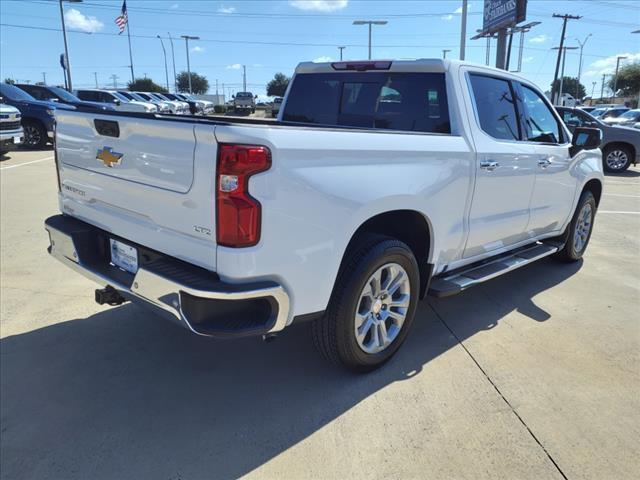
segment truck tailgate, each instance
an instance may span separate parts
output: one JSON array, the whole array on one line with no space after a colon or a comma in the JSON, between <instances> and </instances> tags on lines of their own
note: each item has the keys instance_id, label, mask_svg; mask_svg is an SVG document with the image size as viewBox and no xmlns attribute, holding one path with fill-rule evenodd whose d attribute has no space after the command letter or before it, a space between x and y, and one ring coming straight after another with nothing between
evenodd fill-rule
<instances>
[{"instance_id":1,"label":"truck tailgate","mask_svg":"<svg viewBox=\"0 0 640 480\"><path fill-rule=\"evenodd\" d=\"M131 116L97 114L77 111L58 111L56 117L56 147L61 187L60 200L62 212L76 217L125 239L131 239L150 248L215 271L216 263L215 224L215 175L217 146L214 135L214 126L177 121Z\"/></svg>"}]
</instances>

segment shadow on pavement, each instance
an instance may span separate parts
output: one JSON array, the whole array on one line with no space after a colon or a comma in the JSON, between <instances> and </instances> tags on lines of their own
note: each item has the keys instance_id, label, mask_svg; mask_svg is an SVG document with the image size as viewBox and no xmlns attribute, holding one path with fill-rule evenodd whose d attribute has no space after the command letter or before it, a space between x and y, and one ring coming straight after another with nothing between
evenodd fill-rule
<instances>
[{"instance_id":1,"label":"shadow on pavement","mask_svg":"<svg viewBox=\"0 0 640 480\"><path fill-rule=\"evenodd\" d=\"M0 340L0 378L2 433L3 478L163 478L235 478L249 472L303 440L385 386L420 374L423 365L458 344L438 320L426 301L420 304L412 333L396 357L379 371L363 376L348 374L330 366L313 350L308 325L294 326L276 341L267 345L257 338L220 342L198 337L131 304L106 310L85 319L77 319ZM530 298L575 274L581 266L543 261L460 295L442 300L432 300L435 307L455 304L458 314L453 328L462 340L481 330L492 328L507 314L516 309L538 322L549 319L549 314L536 307ZM507 291L491 308L479 312L473 298L486 288Z\"/></svg>"}]
</instances>

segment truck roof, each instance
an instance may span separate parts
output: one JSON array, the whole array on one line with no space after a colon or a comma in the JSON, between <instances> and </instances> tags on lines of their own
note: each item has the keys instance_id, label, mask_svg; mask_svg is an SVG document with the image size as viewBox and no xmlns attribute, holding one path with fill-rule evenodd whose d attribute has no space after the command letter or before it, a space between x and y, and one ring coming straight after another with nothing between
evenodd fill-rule
<instances>
[{"instance_id":1,"label":"truck roof","mask_svg":"<svg viewBox=\"0 0 640 480\"><path fill-rule=\"evenodd\" d=\"M374 71L401 72L419 72L442 73L463 66L471 66L477 68L494 71L503 75L507 75L527 82L529 81L520 76L503 70L481 64L471 62L452 59L431 58L421 58L423 59L400 60L380 59L382 60L356 60L316 63L314 62L303 62L299 63L295 70L295 73L327 73L363 71L374 72Z\"/></svg>"}]
</instances>

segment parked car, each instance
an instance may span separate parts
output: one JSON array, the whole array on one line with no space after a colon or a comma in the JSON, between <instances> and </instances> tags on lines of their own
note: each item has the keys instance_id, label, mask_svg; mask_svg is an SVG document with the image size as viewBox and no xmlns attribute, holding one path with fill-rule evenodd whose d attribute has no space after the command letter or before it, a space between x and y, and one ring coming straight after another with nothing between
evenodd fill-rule
<instances>
[{"instance_id":1,"label":"parked car","mask_svg":"<svg viewBox=\"0 0 640 480\"><path fill-rule=\"evenodd\" d=\"M53 86L48 86L28 84L14 84L19 88L30 94L30 95L39 100L49 101L63 103L68 105L102 109L103 110L115 110L114 106L110 104L104 103L84 101L80 99L76 96L61 88Z\"/></svg>"},{"instance_id":2,"label":"parked car","mask_svg":"<svg viewBox=\"0 0 640 480\"><path fill-rule=\"evenodd\" d=\"M187 100L196 101L201 107L205 115L209 114L214 113L215 109L215 104L208 100L203 99L199 99L192 95L183 93L179 95Z\"/></svg>"},{"instance_id":3,"label":"parked car","mask_svg":"<svg viewBox=\"0 0 640 480\"><path fill-rule=\"evenodd\" d=\"M250 92L237 92L233 97L233 107L235 112L247 111L248 109L251 113L255 113L255 99L254 95Z\"/></svg>"},{"instance_id":4,"label":"parked car","mask_svg":"<svg viewBox=\"0 0 640 480\"><path fill-rule=\"evenodd\" d=\"M157 99L151 96L145 92L134 92L125 90L121 90L117 92L123 96L130 100L134 101L143 102L153 105L155 105L159 113L171 113L172 109L172 105L167 102Z\"/></svg>"},{"instance_id":5,"label":"parked car","mask_svg":"<svg viewBox=\"0 0 640 480\"><path fill-rule=\"evenodd\" d=\"M605 119L605 123L614 126L618 126L633 127L640 122L640 109L635 109L633 110L629 110L616 117L612 117Z\"/></svg>"},{"instance_id":6,"label":"parked car","mask_svg":"<svg viewBox=\"0 0 640 480\"><path fill-rule=\"evenodd\" d=\"M33 149L41 149L46 147L47 143L53 141L54 121L54 112L57 110L75 110L75 107L57 103L37 100L24 91L13 85L2 83L0 86L0 102L10 105L18 109L21 114L21 121L25 135L24 146Z\"/></svg>"},{"instance_id":7,"label":"parked car","mask_svg":"<svg viewBox=\"0 0 640 480\"><path fill-rule=\"evenodd\" d=\"M21 123L21 114L19 110L13 106L0 103L0 154L3 154L20 146L24 141L24 132Z\"/></svg>"},{"instance_id":8,"label":"parked car","mask_svg":"<svg viewBox=\"0 0 640 480\"><path fill-rule=\"evenodd\" d=\"M176 93L165 93L162 95L172 100L181 101L187 103L189 112L193 115L202 114L204 113L204 104L200 103L195 100L191 100L181 96Z\"/></svg>"},{"instance_id":9,"label":"parked car","mask_svg":"<svg viewBox=\"0 0 640 480\"><path fill-rule=\"evenodd\" d=\"M609 118L615 118L619 116L629 110L629 108L622 106L615 106L617 107L602 108L598 108L592 111L591 115L603 121Z\"/></svg>"},{"instance_id":10,"label":"parked car","mask_svg":"<svg viewBox=\"0 0 640 480\"><path fill-rule=\"evenodd\" d=\"M358 372L373 370L389 360L406 338L423 295L449 296L552 254L565 261L579 261L587 248L603 186L599 129L577 127L572 137L556 111L535 84L509 72L457 61L440 60L303 63L296 70L277 121L227 117L220 119L113 117L120 127L120 136L106 136L91 128L95 115L87 112L61 112L56 131L56 148L65 154L58 157L60 214L46 220L51 256L104 286L92 295L99 303L114 305L130 300L157 310L199 335L225 338L259 335L271 337L298 322L311 321L316 346L329 360Z\"/></svg>"},{"instance_id":11,"label":"parked car","mask_svg":"<svg viewBox=\"0 0 640 480\"><path fill-rule=\"evenodd\" d=\"M605 172L618 173L626 171L633 162L634 166L640 159L640 131L633 129L622 127L615 127L602 121L583 111L583 110L564 107L556 107L565 123L572 132L577 128L588 127L593 127L601 129L602 133L602 141L600 148L603 153L603 164Z\"/></svg>"},{"instance_id":12,"label":"parked car","mask_svg":"<svg viewBox=\"0 0 640 480\"><path fill-rule=\"evenodd\" d=\"M283 97L275 97L273 101L271 108L271 115L273 118L277 117L280 110L281 105L283 101Z\"/></svg>"},{"instance_id":13,"label":"parked car","mask_svg":"<svg viewBox=\"0 0 640 480\"><path fill-rule=\"evenodd\" d=\"M76 96L82 100L94 102L105 103L113 106L118 111L140 112L147 113L153 113L158 111L157 106L151 103L137 100L131 100L117 91L113 90L87 89L80 89L76 91Z\"/></svg>"},{"instance_id":14,"label":"parked car","mask_svg":"<svg viewBox=\"0 0 640 480\"><path fill-rule=\"evenodd\" d=\"M189 113L189 105L187 102L180 100L168 98L165 93L154 92L150 92L150 96L151 95L158 99L162 101L168 102L174 106L174 111L171 113L180 114L184 114Z\"/></svg>"}]
</instances>

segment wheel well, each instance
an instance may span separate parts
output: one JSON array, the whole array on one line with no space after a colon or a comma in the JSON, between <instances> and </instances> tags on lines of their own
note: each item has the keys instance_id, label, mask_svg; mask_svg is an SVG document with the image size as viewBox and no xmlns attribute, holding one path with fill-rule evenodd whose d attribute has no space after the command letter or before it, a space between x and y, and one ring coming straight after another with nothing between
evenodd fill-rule
<instances>
[{"instance_id":1,"label":"wheel well","mask_svg":"<svg viewBox=\"0 0 640 480\"><path fill-rule=\"evenodd\" d=\"M583 191L590 191L593 195L596 201L596 205L598 206L601 198L602 190L602 185L600 181L595 179L592 179L585 184Z\"/></svg>"},{"instance_id":2,"label":"wheel well","mask_svg":"<svg viewBox=\"0 0 640 480\"><path fill-rule=\"evenodd\" d=\"M631 152L631 154L632 158L630 159L633 164L635 159L636 153L635 148L632 144L625 142L611 142L607 144L606 144L604 148L603 147L603 152L605 152L610 149L616 147L624 147L628 148Z\"/></svg>"},{"instance_id":3,"label":"wheel well","mask_svg":"<svg viewBox=\"0 0 640 480\"><path fill-rule=\"evenodd\" d=\"M409 210L396 210L377 215L369 219L359 227L353 235L347 247L346 252L353 248L363 234L378 234L394 238L403 242L411 249L418 263L420 276L420 298L424 298L432 270L432 266L428 263L429 252L431 239L429 225L424 216L417 211ZM347 255L345 254L342 263Z\"/></svg>"}]
</instances>

